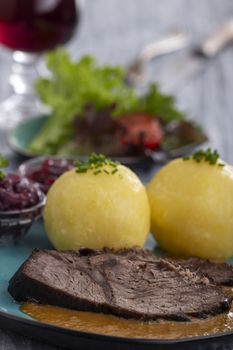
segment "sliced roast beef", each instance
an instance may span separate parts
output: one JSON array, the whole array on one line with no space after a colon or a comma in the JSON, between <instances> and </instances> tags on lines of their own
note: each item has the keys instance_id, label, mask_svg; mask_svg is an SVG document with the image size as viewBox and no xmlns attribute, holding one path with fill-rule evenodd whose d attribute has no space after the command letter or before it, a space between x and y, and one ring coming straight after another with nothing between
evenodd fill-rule
<instances>
[{"instance_id":1,"label":"sliced roast beef","mask_svg":"<svg viewBox=\"0 0 233 350\"><path fill-rule=\"evenodd\" d=\"M18 302L34 301L45 304L50 304L78 310L108 313L128 318L135 318L144 320L171 319L183 321L190 320L190 316L202 318L229 310L232 298L222 287L216 285L213 278L209 279L204 274L196 273L197 267L189 269L187 262L183 263L169 259L158 258L151 253L143 250L127 250L115 253L109 250L99 251L94 251L87 249L83 249L78 252L61 252L45 250L35 250L11 279L9 285L9 292ZM195 260L190 260L192 268ZM208 270L213 274L214 267ZM225 271L221 264L222 275ZM217 270L219 265L214 265Z\"/></svg>"},{"instance_id":2,"label":"sliced roast beef","mask_svg":"<svg viewBox=\"0 0 233 350\"><path fill-rule=\"evenodd\" d=\"M190 259L178 260L174 260L174 264L176 262L184 268L188 268L191 271L197 273L200 277L204 276L208 277L210 281L218 285L232 286L233 284L233 268L232 266L225 263L210 262L210 261L197 258L188 258Z\"/></svg>"},{"instance_id":3,"label":"sliced roast beef","mask_svg":"<svg viewBox=\"0 0 233 350\"><path fill-rule=\"evenodd\" d=\"M210 281L218 285L233 286L233 266L226 263L220 262L214 262L207 260L202 259L195 257L184 259L179 259L165 258L166 260L171 261L176 265L180 265L184 269L188 269L192 272L194 272L201 277L209 277ZM129 250L123 250L120 254L126 254L131 256L136 256L136 259L147 259L150 261L158 258L151 251L145 250L140 250L139 255L137 249L131 249Z\"/></svg>"}]
</instances>

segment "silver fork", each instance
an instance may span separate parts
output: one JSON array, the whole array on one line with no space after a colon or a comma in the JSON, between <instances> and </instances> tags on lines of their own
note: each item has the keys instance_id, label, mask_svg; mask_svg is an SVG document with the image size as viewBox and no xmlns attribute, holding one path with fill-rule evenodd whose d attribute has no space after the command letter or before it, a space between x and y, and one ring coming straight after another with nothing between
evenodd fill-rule
<instances>
[{"instance_id":1,"label":"silver fork","mask_svg":"<svg viewBox=\"0 0 233 350\"><path fill-rule=\"evenodd\" d=\"M131 85L136 85L143 82L145 76L144 72L145 64L157 57L174 52L183 48L187 46L190 42L190 36L188 32L181 29L177 28L170 31L163 37L145 46L140 52L137 56L127 68L126 71L126 81Z\"/></svg>"}]
</instances>

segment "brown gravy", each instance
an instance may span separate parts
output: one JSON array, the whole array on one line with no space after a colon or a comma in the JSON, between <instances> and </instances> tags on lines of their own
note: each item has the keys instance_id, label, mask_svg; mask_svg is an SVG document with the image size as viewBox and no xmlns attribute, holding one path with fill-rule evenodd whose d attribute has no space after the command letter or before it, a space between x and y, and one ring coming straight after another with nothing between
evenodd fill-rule
<instances>
[{"instance_id":1,"label":"brown gravy","mask_svg":"<svg viewBox=\"0 0 233 350\"><path fill-rule=\"evenodd\" d=\"M225 332L233 330L233 308L229 313L211 317L205 320L198 320L196 319L191 322L180 322L164 321L144 322L133 320L128 320L109 315L87 312L75 311L47 305L41 305L30 303L22 305L21 310L22 311L31 317L39 321L61 327L80 331L128 338L167 339L178 339L199 336L205 336L213 334Z\"/></svg>"}]
</instances>

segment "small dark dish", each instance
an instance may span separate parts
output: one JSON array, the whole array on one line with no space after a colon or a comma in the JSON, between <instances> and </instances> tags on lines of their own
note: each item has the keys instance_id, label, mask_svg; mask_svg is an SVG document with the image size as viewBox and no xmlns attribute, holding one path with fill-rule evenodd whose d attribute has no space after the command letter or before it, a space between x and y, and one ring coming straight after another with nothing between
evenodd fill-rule
<instances>
[{"instance_id":1,"label":"small dark dish","mask_svg":"<svg viewBox=\"0 0 233 350\"><path fill-rule=\"evenodd\" d=\"M1 179L0 188L0 245L7 245L18 242L27 232L34 220L38 219L41 215L43 207L45 203L45 196L38 186L24 177L21 177L15 174L7 174Z\"/></svg>"},{"instance_id":2,"label":"small dark dish","mask_svg":"<svg viewBox=\"0 0 233 350\"><path fill-rule=\"evenodd\" d=\"M37 220L41 215L42 209L44 205L45 201L45 196L41 193L42 197L40 202L36 205L30 208L22 210L8 211L9 212L0 211L0 246L16 243L25 235L31 226L34 220Z\"/></svg>"}]
</instances>

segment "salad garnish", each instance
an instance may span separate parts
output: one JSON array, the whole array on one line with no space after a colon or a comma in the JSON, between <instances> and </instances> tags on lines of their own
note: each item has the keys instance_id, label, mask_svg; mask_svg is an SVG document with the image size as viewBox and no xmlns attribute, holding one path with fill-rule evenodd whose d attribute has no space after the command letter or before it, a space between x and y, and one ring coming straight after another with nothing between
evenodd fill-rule
<instances>
[{"instance_id":1,"label":"salad garnish","mask_svg":"<svg viewBox=\"0 0 233 350\"><path fill-rule=\"evenodd\" d=\"M66 147L69 147L69 142L75 140L77 119L81 120L86 118L86 110L91 108L99 116L107 110L111 120L115 120L124 116L136 113L140 113L148 115L153 119L157 119L161 124L165 125L172 121L180 122L185 118L184 114L175 107L174 98L161 92L156 84L149 85L148 91L144 96L139 96L132 87L125 84L125 71L122 67L105 65L103 66L98 65L94 58L89 56L84 57L79 61L72 61L68 52L64 50L59 50L47 54L47 65L51 73L51 77L39 79L36 85L36 90L41 101L51 109L51 114L39 132L30 144L29 149L32 154L63 154L68 153Z\"/></svg>"}]
</instances>

